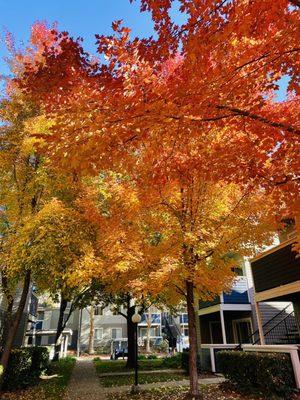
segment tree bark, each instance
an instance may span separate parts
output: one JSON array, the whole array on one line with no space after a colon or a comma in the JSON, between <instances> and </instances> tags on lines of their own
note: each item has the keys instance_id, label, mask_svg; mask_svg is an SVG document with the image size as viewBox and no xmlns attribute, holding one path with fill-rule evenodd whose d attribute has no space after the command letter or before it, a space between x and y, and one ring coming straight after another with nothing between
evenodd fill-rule
<instances>
[{"instance_id":1,"label":"tree bark","mask_svg":"<svg viewBox=\"0 0 300 400\"><path fill-rule=\"evenodd\" d=\"M199 391L198 382L197 359L197 347L196 324L194 304L194 289L192 281L186 281L186 286L187 306L188 316L189 338L189 366L190 388L190 398L194 400L204 399L203 398Z\"/></svg>"},{"instance_id":2,"label":"tree bark","mask_svg":"<svg viewBox=\"0 0 300 400\"><path fill-rule=\"evenodd\" d=\"M1 348L4 348L6 341L7 335L9 331L9 328L11 324L12 316L14 301L14 297L11 293L8 287L8 280L7 278L3 273L1 277L2 290L6 299L7 303L7 310L6 308L3 324L1 328L1 339L0 344Z\"/></svg>"},{"instance_id":3,"label":"tree bark","mask_svg":"<svg viewBox=\"0 0 300 400\"><path fill-rule=\"evenodd\" d=\"M11 352L13 344L15 338L21 321L29 291L31 273L28 270L25 275L24 280L20 301L17 310L15 314L11 325L7 333L6 339L2 354L0 361L0 365L2 365L4 371L6 370ZM0 382L0 390L2 386L2 379ZM2 376L3 378L3 373Z\"/></svg>"},{"instance_id":4,"label":"tree bark","mask_svg":"<svg viewBox=\"0 0 300 400\"><path fill-rule=\"evenodd\" d=\"M94 310L94 306L92 305L91 304L89 312L90 318L89 336L88 349L88 353L89 355L93 355L95 353L94 348L94 314L95 316Z\"/></svg>"},{"instance_id":5,"label":"tree bark","mask_svg":"<svg viewBox=\"0 0 300 400\"><path fill-rule=\"evenodd\" d=\"M135 364L135 326L133 322L132 321L132 316L134 315L135 311L135 307L128 304L127 313L127 326L128 346L128 355L126 367L129 368L134 368Z\"/></svg>"},{"instance_id":6,"label":"tree bark","mask_svg":"<svg viewBox=\"0 0 300 400\"><path fill-rule=\"evenodd\" d=\"M13 299L9 301L8 304L5 314L2 331L1 340L1 347L4 349L7 338L9 330L10 325L11 326L12 317L14 301Z\"/></svg>"},{"instance_id":7,"label":"tree bark","mask_svg":"<svg viewBox=\"0 0 300 400\"><path fill-rule=\"evenodd\" d=\"M62 332L63 332L65 326L64 321L64 314L67 307L67 305L68 301L62 297L61 299L60 306L58 323L56 332L55 341L55 351L53 360L57 361L59 359L60 345L58 342Z\"/></svg>"}]
</instances>

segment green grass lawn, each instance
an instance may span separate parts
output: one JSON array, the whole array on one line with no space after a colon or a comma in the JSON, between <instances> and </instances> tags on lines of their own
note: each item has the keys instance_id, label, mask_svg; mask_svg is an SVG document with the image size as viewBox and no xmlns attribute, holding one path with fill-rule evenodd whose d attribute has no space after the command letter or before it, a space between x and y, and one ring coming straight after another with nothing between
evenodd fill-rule
<instances>
[{"instance_id":1,"label":"green grass lawn","mask_svg":"<svg viewBox=\"0 0 300 400\"><path fill-rule=\"evenodd\" d=\"M48 373L50 375L57 374L59 377L48 380L41 380L37 386L32 387L22 390L14 392L8 392L1 394L1 400L58 400L63 398L63 394L70 378L72 373L73 368L76 362L74 358L68 357L55 362L51 363L50 369Z\"/></svg>"},{"instance_id":2,"label":"green grass lawn","mask_svg":"<svg viewBox=\"0 0 300 400\"><path fill-rule=\"evenodd\" d=\"M181 358L176 356L175 357L154 359L140 360L138 362L140 370L145 370L168 369L181 369ZM126 367L126 360L103 360L95 359L94 362L96 370L98 374L110 372L124 372L129 370Z\"/></svg>"},{"instance_id":3,"label":"green grass lawn","mask_svg":"<svg viewBox=\"0 0 300 400\"><path fill-rule=\"evenodd\" d=\"M166 387L162 388L153 389L148 391L143 391L138 394L131 394L130 392L118 394L110 394L107 398L107 400L186 400L188 391L187 387ZM233 391L227 390L222 388L222 386L214 385L209 385L205 386L200 386L205 400L260 400L256 397L241 395ZM268 400L266 399L260 398L262 400Z\"/></svg>"},{"instance_id":4,"label":"green grass lawn","mask_svg":"<svg viewBox=\"0 0 300 400\"><path fill-rule=\"evenodd\" d=\"M180 380L187 379L186 375L178 373L155 373L149 374L145 373L141 373L138 378L139 384L144 384L158 382L165 382L176 381ZM104 377L100 377L100 382L102 386L107 387L122 386L129 385L133 385L134 381L134 375L120 376L115 375L115 376Z\"/></svg>"}]
</instances>

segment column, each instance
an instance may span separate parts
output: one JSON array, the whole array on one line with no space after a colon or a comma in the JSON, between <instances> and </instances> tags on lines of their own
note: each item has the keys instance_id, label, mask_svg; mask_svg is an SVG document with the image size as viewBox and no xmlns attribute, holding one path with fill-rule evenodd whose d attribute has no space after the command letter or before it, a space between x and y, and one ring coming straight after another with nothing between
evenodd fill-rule
<instances>
[{"instance_id":1,"label":"column","mask_svg":"<svg viewBox=\"0 0 300 400\"><path fill-rule=\"evenodd\" d=\"M60 348L60 358L63 358L63 353L64 341L64 337L65 336L61 335Z\"/></svg>"},{"instance_id":2,"label":"column","mask_svg":"<svg viewBox=\"0 0 300 400\"><path fill-rule=\"evenodd\" d=\"M221 307L220 312L221 326L222 330L223 344L227 344L226 332L224 316L224 312ZM222 305L221 306L222 308Z\"/></svg>"},{"instance_id":3,"label":"column","mask_svg":"<svg viewBox=\"0 0 300 400\"><path fill-rule=\"evenodd\" d=\"M258 327L259 333L260 343L261 345L265 345L265 340L264 336L263 327L260 310L259 307L259 303L255 301L255 308L257 320Z\"/></svg>"},{"instance_id":4,"label":"column","mask_svg":"<svg viewBox=\"0 0 300 400\"><path fill-rule=\"evenodd\" d=\"M68 356L67 355L68 343L68 337L69 339L68 335L65 336L64 347L64 357Z\"/></svg>"}]
</instances>

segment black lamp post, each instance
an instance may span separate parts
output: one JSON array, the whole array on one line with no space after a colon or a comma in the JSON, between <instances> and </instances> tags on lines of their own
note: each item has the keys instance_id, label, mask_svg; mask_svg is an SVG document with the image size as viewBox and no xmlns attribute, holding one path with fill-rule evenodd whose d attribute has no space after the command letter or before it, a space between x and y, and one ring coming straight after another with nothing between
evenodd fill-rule
<instances>
[{"instance_id":1,"label":"black lamp post","mask_svg":"<svg viewBox=\"0 0 300 400\"><path fill-rule=\"evenodd\" d=\"M134 384L132 388L132 392L136 394L139 390L138 383L138 325L141 321L141 317L140 314L136 313L132 316L132 322L134 323L135 329L134 328L135 335L134 333L135 339L135 379Z\"/></svg>"}]
</instances>

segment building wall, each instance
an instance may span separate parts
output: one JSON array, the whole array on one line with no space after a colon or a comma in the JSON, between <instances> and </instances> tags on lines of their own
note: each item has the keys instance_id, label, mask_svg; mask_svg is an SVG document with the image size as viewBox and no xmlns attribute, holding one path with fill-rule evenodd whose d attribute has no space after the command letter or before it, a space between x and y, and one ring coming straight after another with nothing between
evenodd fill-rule
<instances>
[{"instance_id":1,"label":"building wall","mask_svg":"<svg viewBox=\"0 0 300 400\"><path fill-rule=\"evenodd\" d=\"M108 345L112 338L112 329L116 328L121 330L121 338L127 338L127 325L126 320L123 316L119 315L113 315L109 308L105 308L103 311L103 315L94 315L94 325L95 329L102 329L102 339L97 339L95 334L94 345L95 349L98 347ZM80 336L81 350L86 350L88 346L90 327L90 316L88 310L84 309L82 312L82 319Z\"/></svg>"},{"instance_id":2,"label":"building wall","mask_svg":"<svg viewBox=\"0 0 300 400\"><path fill-rule=\"evenodd\" d=\"M251 307L251 311L224 311L224 315L226 334L227 343L234 343L233 321L240 319L249 318L251 319L252 327L253 332L257 331L258 327L254 299L254 288L250 262L246 259L242 266L243 268L243 274L247 277L248 287L248 296ZM199 326L197 330L198 340L198 348L203 344L211 344L210 322L215 321L220 321L220 312L213 312L199 317L198 318ZM270 319L274 317L285 308L287 307L286 315L292 311L293 307L291 303L286 301L284 302L264 302L259 305L263 324L267 323ZM272 327L272 323L267 326L268 330ZM274 323L279 322L275 318ZM258 339L258 333L254 339ZM198 300L194 303L198 305ZM198 310L196 306L196 314Z\"/></svg>"}]
</instances>

